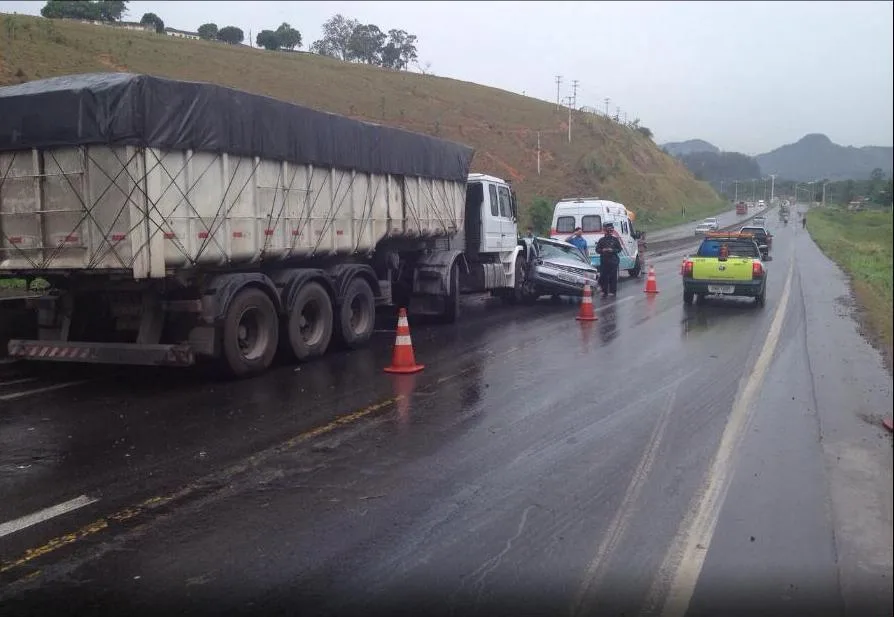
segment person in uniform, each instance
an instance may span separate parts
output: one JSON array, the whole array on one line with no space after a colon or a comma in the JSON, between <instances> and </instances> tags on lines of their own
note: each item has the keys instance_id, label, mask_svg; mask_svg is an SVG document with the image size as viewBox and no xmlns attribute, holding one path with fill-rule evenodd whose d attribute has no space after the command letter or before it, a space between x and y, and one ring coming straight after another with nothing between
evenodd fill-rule
<instances>
[{"instance_id":1,"label":"person in uniform","mask_svg":"<svg viewBox=\"0 0 894 617\"><path fill-rule=\"evenodd\" d=\"M596 253L600 255L600 284L602 288L602 297L606 297L607 295L616 296L617 291L618 273L620 260L619 256L622 250L621 242L614 234L614 228L612 222L608 222L603 225L604 236L597 242L595 249Z\"/></svg>"}]
</instances>

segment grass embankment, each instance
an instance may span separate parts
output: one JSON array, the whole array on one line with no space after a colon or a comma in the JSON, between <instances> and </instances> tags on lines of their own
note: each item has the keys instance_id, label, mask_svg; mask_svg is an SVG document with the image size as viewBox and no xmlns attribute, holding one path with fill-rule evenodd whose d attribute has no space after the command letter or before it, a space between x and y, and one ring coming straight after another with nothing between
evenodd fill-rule
<instances>
[{"instance_id":1,"label":"grass embankment","mask_svg":"<svg viewBox=\"0 0 894 617\"><path fill-rule=\"evenodd\" d=\"M894 263L892 244L894 239L891 211L872 211L850 212L843 209L811 210L808 215L808 230L823 252L840 265L851 278L853 290L859 305L865 311L864 320L870 331L873 340L885 355L890 371L893 354L892 344L892 270Z\"/></svg>"},{"instance_id":2,"label":"grass embankment","mask_svg":"<svg viewBox=\"0 0 894 617\"><path fill-rule=\"evenodd\" d=\"M522 208L522 225L530 222L528 209L538 195L553 203L565 197L594 196L620 201L637 213L640 228L651 230L723 211L725 204L707 184L696 180L679 161L663 153L652 140L636 131L596 115L577 111L572 122L572 142L568 142L568 112L552 103L490 87L447 78L381 69L303 53L270 52L251 48L57 20L0 14L0 86L59 75L100 71L129 71L179 79L208 81L336 113L455 140L477 148L472 171L486 172L509 180L517 190ZM541 174L537 173L538 133L541 145ZM687 218L680 217L681 207L686 206Z\"/></svg>"}]
</instances>

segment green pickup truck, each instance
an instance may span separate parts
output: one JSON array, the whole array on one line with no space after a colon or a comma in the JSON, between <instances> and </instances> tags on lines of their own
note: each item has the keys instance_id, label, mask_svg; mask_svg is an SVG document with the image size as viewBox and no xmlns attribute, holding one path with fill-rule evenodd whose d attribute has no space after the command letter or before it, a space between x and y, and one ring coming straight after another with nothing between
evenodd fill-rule
<instances>
[{"instance_id":1,"label":"green pickup truck","mask_svg":"<svg viewBox=\"0 0 894 617\"><path fill-rule=\"evenodd\" d=\"M683 282L683 300L685 304L692 304L695 299L710 295L754 297L757 306L764 307L766 299L767 269L761 251L752 235L745 233L712 232L706 235L695 255L685 258L681 270Z\"/></svg>"}]
</instances>

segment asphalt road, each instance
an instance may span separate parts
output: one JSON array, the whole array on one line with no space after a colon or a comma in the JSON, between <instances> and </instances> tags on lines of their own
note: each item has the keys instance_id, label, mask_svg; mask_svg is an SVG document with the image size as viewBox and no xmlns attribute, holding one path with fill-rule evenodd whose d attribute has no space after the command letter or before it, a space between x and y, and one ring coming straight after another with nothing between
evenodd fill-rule
<instances>
[{"instance_id":1,"label":"asphalt road","mask_svg":"<svg viewBox=\"0 0 894 617\"><path fill-rule=\"evenodd\" d=\"M678 225L653 232L647 232L647 240L651 242L663 242L691 237L694 237L694 231L699 221L695 221ZM718 222L720 228L731 226L750 218L760 213L760 209L756 208L749 208L747 214L737 215L734 209L716 215Z\"/></svg>"},{"instance_id":2,"label":"asphalt road","mask_svg":"<svg viewBox=\"0 0 894 617\"><path fill-rule=\"evenodd\" d=\"M892 603L892 448L879 420L892 406L891 378L855 327L843 278L799 228L776 228L766 308L731 299L684 307L678 272L683 251L655 259L659 295L643 294L643 280L623 280L616 300L596 300L598 321L584 326L574 319L578 306L544 300L533 307L509 307L471 298L460 326L437 326L410 320L416 356L427 368L413 377L385 375L394 339L394 319L383 318L371 347L300 366L282 365L259 379L233 383L212 380L200 373L143 369L5 367L0 389L0 614L167 614L204 609L238 614L595 615L889 615Z\"/></svg>"}]
</instances>

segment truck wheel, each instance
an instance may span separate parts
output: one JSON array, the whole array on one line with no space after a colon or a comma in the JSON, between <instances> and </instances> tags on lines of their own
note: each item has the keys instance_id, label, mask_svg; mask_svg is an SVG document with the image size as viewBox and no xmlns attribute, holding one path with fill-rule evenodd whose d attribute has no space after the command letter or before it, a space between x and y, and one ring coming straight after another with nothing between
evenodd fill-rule
<instances>
[{"instance_id":1,"label":"truck wheel","mask_svg":"<svg viewBox=\"0 0 894 617\"><path fill-rule=\"evenodd\" d=\"M641 274L642 270L642 266L640 256L638 255L635 262L634 268L628 270L628 273L631 278L639 278Z\"/></svg>"},{"instance_id":2,"label":"truck wheel","mask_svg":"<svg viewBox=\"0 0 894 617\"><path fill-rule=\"evenodd\" d=\"M755 302L758 307L764 307L766 300L766 285L762 291L761 291L760 295L755 298Z\"/></svg>"},{"instance_id":3,"label":"truck wheel","mask_svg":"<svg viewBox=\"0 0 894 617\"><path fill-rule=\"evenodd\" d=\"M446 323L455 323L459 317L460 311L459 271L458 265L454 263L451 268L449 278L449 293L445 300L445 307L442 320Z\"/></svg>"},{"instance_id":4,"label":"truck wheel","mask_svg":"<svg viewBox=\"0 0 894 617\"><path fill-rule=\"evenodd\" d=\"M287 322L287 332L289 345L295 357L301 361L321 356L325 353L330 343L333 327L333 310L330 297L320 283L309 282L300 289L290 310Z\"/></svg>"},{"instance_id":5,"label":"truck wheel","mask_svg":"<svg viewBox=\"0 0 894 617\"><path fill-rule=\"evenodd\" d=\"M693 303L694 296L694 292L688 291L684 291L683 294L683 300L684 304L689 305Z\"/></svg>"},{"instance_id":6,"label":"truck wheel","mask_svg":"<svg viewBox=\"0 0 894 617\"><path fill-rule=\"evenodd\" d=\"M521 259L516 259L514 285L512 290L502 290L501 297L505 304L516 304L522 302L525 296L525 272Z\"/></svg>"},{"instance_id":7,"label":"truck wheel","mask_svg":"<svg viewBox=\"0 0 894 617\"><path fill-rule=\"evenodd\" d=\"M348 348L352 349L357 348L365 344L371 336L375 325L375 298L372 290L368 282L362 278L356 277L348 286L340 305L339 312L339 339Z\"/></svg>"},{"instance_id":8,"label":"truck wheel","mask_svg":"<svg viewBox=\"0 0 894 617\"><path fill-rule=\"evenodd\" d=\"M226 370L234 377L242 377L260 373L269 368L277 349L279 323L275 308L271 300L262 290L254 288L245 288L238 293L230 304L223 323L222 358Z\"/></svg>"}]
</instances>

